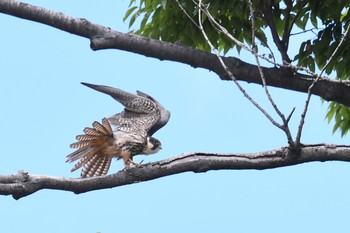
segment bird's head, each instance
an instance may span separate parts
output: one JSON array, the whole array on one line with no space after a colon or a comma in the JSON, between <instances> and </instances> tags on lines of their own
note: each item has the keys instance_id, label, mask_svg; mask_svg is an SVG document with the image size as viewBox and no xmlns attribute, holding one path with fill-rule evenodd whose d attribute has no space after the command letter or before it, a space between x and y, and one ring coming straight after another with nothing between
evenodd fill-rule
<instances>
[{"instance_id":1,"label":"bird's head","mask_svg":"<svg viewBox=\"0 0 350 233\"><path fill-rule=\"evenodd\" d=\"M143 154L147 155L156 153L161 149L161 144L159 140L155 138L148 136L147 139L147 144L143 152Z\"/></svg>"}]
</instances>

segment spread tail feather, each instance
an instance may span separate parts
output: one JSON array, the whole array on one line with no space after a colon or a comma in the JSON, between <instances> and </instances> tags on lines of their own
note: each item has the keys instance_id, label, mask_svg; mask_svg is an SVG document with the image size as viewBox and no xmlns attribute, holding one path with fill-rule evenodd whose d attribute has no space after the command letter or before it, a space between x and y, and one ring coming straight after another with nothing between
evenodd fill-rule
<instances>
[{"instance_id":1,"label":"spread tail feather","mask_svg":"<svg viewBox=\"0 0 350 233\"><path fill-rule=\"evenodd\" d=\"M96 121L92 123L93 128L86 127L84 130L85 135L80 135L76 136L77 142L71 144L70 147L72 148L76 148L77 150L68 155L66 162L70 163L79 160L70 171L72 172L82 167L81 177L88 177L106 175L110 166L112 155L103 154L103 150L110 139L113 138L113 132L111 127L107 119L103 117L102 124Z\"/></svg>"},{"instance_id":2,"label":"spread tail feather","mask_svg":"<svg viewBox=\"0 0 350 233\"><path fill-rule=\"evenodd\" d=\"M104 156L98 155L100 154L95 154L90 160L86 161L86 162L83 166L81 173L81 177L89 177L106 175L109 169L111 162L111 157Z\"/></svg>"}]
</instances>

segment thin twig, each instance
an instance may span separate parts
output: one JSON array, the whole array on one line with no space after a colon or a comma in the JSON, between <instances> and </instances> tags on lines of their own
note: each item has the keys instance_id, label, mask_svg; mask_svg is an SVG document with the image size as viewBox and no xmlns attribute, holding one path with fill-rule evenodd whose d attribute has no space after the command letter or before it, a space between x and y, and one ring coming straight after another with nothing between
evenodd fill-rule
<instances>
[{"instance_id":1,"label":"thin twig","mask_svg":"<svg viewBox=\"0 0 350 233\"><path fill-rule=\"evenodd\" d=\"M220 24L214 19L208 10L209 9L203 8L205 9L202 9L206 14L211 23L216 27L214 28L218 28L220 33L222 33L242 48L251 53L253 53L252 49L244 44L233 36ZM277 67L280 67L289 68L296 71L303 71L312 76L317 77L317 74L309 70L308 68L300 66L292 65L293 64L286 62L288 61L283 61L284 64L281 64L275 61L275 59L270 59L265 56L258 54L257 54L259 58L260 58ZM350 81L344 80L331 80L337 83L343 83L347 84L350 83ZM321 76L320 75L319 80L325 80L329 81L330 79L327 77Z\"/></svg>"},{"instance_id":2,"label":"thin twig","mask_svg":"<svg viewBox=\"0 0 350 233\"><path fill-rule=\"evenodd\" d=\"M200 28L198 24L196 22L187 12L179 2L180 1L176 0L177 3L180 8L183 12L192 22L197 28Z\"/></svg>"},{"instance_id":3,"label":"thin twig","mask_svg":"<svg viewBox=\"0 0 350 233\"><path fill-rule=\"evenodd\" d=\"M301 115L301 119L298 128L298 130L295 143L297 144L295 145L300 145L301 136L304 123L305 123L305 119L309 104L311 97L311 91L312 89L319 80L327 67L334 58L339 49L345 41L349 33L350 27L350 23L344 33L344 34L339 43L326 63L323 67L320 72L314 80L313 82L308 89L308 92L307 97L305 103L304 109Z\"/></svg>"},{"instance_id":4,"label":"thin twig","mask_svg":"<svg viewBox=\"0 0 350 233\"><path fill-rule=\"evenodd\" d=\"M207 8L202 8L202 9L205 13L213 26L218 29L218 32L222 33L239 46L249 52L253 54L253 52L251 48L247 46L229 33L226 28L225 28L215 20L213 16L212 16ZM262 55L258 54L257 55L258 57L266 61L271 64L275 65L277 67L292 67L290 66L285 64L281 64L275 61L275 59L270 59Z\"/></svg>"},{"instance_id":5,"label":"thin twig","mask_svg":"<svg viewBox=\"0 0 350 233\"><path fill-rule=\"evenodd\" d=\"M267 43L266 45L265 45L270 52L271 56L272 56L272 60L274 63L275 64L277 63L276 60L275 56L271 48ZM277 67L276 65L274 66Z\"/></svg>"},{"instance_id":6,"label":"thin twig","mask_svg":"<svg viewBox=\"0 0 350 233\"><path fill-rule=\"evenodd\" d=\"M288 116L286 120L287 125L288 124L296 108L294 107L291 112Z\"/></svg>"},{"instance_id":7,"label":"thin twig","mask_svg":"<svg viewBox=\"0 0 350 233\"><path fill-rule=\"evenodd\" d=\"M285 117L283 113L280 111L272 97L268 89L268 85L267 87L266 82L265 76L261 67L261 66L258 54L256 49L255 38L255 17L253 5L251 1L252 0L247 0L249 5L251 18L252 28L252 52L255 58L256 62L260 75L263 85L265 93L269 101L278 115L279 115L283 122L284 128L282 129L285 133L288 141L291 145L293 142L292 136L288 126L288 122Z\"/></svg>"},{"instance_id":8,"label":"thin twig","mask_svg":"<svg viewBox=\"0 0 350 233\"><path fill-rule=\"evenodd\" d=\"M303 34L311 31L313 34L318 35L313 31L318 29L316 28L312 28L310 29L305 30L298 32L289 34L291 35L289 36L293 36Z\"/></svg>"},{"instance_id":9,"label":"thin twig","mask_svg":"<svg viewBox=\"0 0 350 233\"><path fill-rule=\"evenodd\" d=\"M257 108L269 119L272 124L281 129L283 129L283 126L278 123L260 106L245 90L239 83L235 77L226 65L219 53L213 45L209 39L203 27L202 22L202 18L201 18L203 7L202 0L199 0L198 9L198 18L200 29L204 37L211 49L216 55L222 66L233 81L235 84L247 99Z\"/></svg>"}]
</instances>

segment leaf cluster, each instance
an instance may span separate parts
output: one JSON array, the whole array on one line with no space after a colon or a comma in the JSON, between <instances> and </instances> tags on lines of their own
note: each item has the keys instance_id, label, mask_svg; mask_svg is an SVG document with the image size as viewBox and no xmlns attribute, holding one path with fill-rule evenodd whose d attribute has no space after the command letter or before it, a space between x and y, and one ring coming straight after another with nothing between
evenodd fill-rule
<instances>
[{"instance_id":1,"label":"leaf cluster","mask_svg":"<svg viewBox=\"0 0 350 233\"><path fill-rule=\"evenodd\" d=\"M319 28L321 26L314 38L305 41L301 43L298 55L294 59L298 61L298 65L306 67L314 72L317 68L322 69L330 58L338 45L350 21L350 16L349 12L350 2L345 0L325 0L321 1L310 1L306 8L307 10L305 16L311 19L310 21L314 28ZM339 50L324 71L328 75L334 75L337 80L350 80L350 48L349 37L347 40ZM339 130L342 136L346 135L350 127L350 108L335 102L331 102L329 105L326 117L329 123L334 119L333 132Z\"/></svg>"},{"instance_id":2,"label":"leaf cluster","mask_svg":"<svg viewBox=\"0 0 350 233\"><path fill-rule=\"evenodd\" d=\"M317 1L295 0L263 0L261 1L253 1L255 34L261 45L271 47L266 38L272 38L284 61L296 62L298 66L303 66L313 72L322 69L330 58L345 32L350 20L350 0L321 0ZM205 51L211 51L197 26L198 16L198 8L196 1L190 0L130 0L129 8L123 19L129 21L129 27L133 27L137 21L140 25L132 32L149 38L187 45ZM217 22L227 29L229 33L242 42L251 45L252 41L252 17L247 0L227 0L217 1L203 0L203 2ZM350 80L350 37L339 51L331 61L325 70L326 75L333 75L340 80ZM333 131L341 130L341 135L345 135L350 127L350 111L348 107L332 102L329 106L329 110L326 117L330 123L333 118L335 122ZM234 47L240 52L240 48L215 28L207 17L203 15L202 24L212 44L221 52L225 54ZM288 50L289 44L293 37L296 30L302 37L304 41L300 44L299 50L293 59L289 58Z\"/></svg>"},{"instance_id":3,"label":"leaf cluster","mask_svg":"<svg viewBox=\"0 0 350 233\"><path fill-rule=\"evenodd\" d=\"M124 20L129 20L129 27L133 26L137 19L141 21L138 29L132 32L147 37L175 43L179 43L193 47L205 51L211 51L197 25L198 17L198 6L191 0L179 0L175 1L161 0L140 0L137 4L135 0L131 0L129 8L124 17ZM241 41L251 44L252 40L250 14L249 7L246 1L213 1L205 0L202 2L208 6L213 17L231 33L235 37ZM217 31L212 25L209 19L204 14L202 17L202 24L209 38L215 47L220 51L226 53L235 47L239 52L241 48L237 46L224 35ZM261 29L262 27L261 22L257 20L258 29L256 36L266 45L266 39L265 35Z\"/></svg>"}]
</instances>

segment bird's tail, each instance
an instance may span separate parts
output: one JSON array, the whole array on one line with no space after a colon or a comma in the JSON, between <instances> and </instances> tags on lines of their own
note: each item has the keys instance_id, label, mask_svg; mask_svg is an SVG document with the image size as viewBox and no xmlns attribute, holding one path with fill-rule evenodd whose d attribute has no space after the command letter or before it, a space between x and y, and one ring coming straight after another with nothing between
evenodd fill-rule
<instances>
[{"instance_id":1,"label":"bird's tail","mask_svg":"<svg viewBox=\"0 0 350 233\"><path fill-rule=\"evenodd\" d=\"M97 176L106 175L109 169L111 162L112 157L108 155L102 154L105 145L108 145L109 140L113 139L113 132L111 127L107 119L103 117L102 124L96 121L92 123L93 128L87 127L83 130L85 134L76 136L77 142L71 144L70 147L72 148L76 148L77 150L67 156L66 162L70 163L79 160L70 171L72 172L82 167L81 176L82 178L89 177Z\"/></svg>"}]
</instances>

